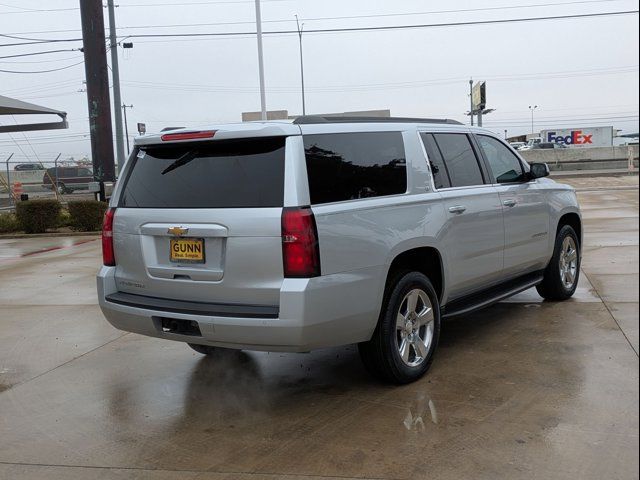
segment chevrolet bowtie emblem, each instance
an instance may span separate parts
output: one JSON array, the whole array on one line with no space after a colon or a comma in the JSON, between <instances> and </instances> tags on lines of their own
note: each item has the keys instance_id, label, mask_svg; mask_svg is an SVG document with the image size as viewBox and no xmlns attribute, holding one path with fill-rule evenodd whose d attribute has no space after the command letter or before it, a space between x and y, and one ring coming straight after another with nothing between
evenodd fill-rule
<instances>
[{"instance_id":1,"label":"chevrolet bowtie emblem","mask_svg":"<svg viewBox=\"0 0 640 480\"><path fill-rule=\"evenodd\" d=\"M187 234L189 230L188 228L184 228L176 226L169 228L167 232L172 235L177 236L182 236Z\"/></svg>"}]
</instances>

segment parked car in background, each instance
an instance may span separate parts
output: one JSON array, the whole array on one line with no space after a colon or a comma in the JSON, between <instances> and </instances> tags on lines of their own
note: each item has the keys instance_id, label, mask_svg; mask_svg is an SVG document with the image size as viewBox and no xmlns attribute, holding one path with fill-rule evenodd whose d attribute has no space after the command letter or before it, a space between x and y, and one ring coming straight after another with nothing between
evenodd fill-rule
<instances>
[{"instance_id":1,"label":"parked car in background","mask_svg":"<svg viewBox=\"0 0 640 480\"><path fill-rule=\"evenodd\" d=\"M516 150L518 150L525 146L527 144L524 142L510 142L510 145Z\"/></svg>"},{"instance_id":2,"label":"parked car in background","mask_svg":"<svg viewBox=\"0 0 640 480\"><path fill-rule=\"evenodd\" d=\"M564 144L552 142L539 142L539 143L532 144L531 149L564 149L569 148Z\"/></svg>"},{"instance_id":3,"label":"parked car in background","mask_svg":"<svg viewBox=\"0 0 640 480\"><path fill-rule=\"evenodd\" d=\"M463 315L535 286L544 299L567 300L576 290L580 268L582 233L580 212L574 188L550 180L548 165L540 163L527 164L507 143L489 131L446 120L337 117L300 117L292 123L275 121L213 126L203 132L185 129L137 138L135 148L111 199L103 227L103 265L97 276L99 304L108 321L121 330L187 343L197 352L212 356L231 349L307 352L314 349L357 343L366 368L387 382L406 383L420 378L432 364L443 319Z\"/></svg>"},{"instance_id":4,"label":"parked car in background","mask_svg":"<svg viewBox=\"0 0 640 480\"><path fill-rule=\"evenodd\" d=\"M14 166L14 170L17 171L31 171L44 170L44 166L40 164L32 163L27 163L23 164L18 164Z\"/></svg>"},{"instance_id":5,"label":"parked car in background","mask_svg":"<svg viewBox=\"0 0 640 480\"><path fill-rule=\"evenodd\" d=\"M47 169L43 177L43 187L51 189L55 188L59 194L70 193L77 190L89 190L89 183L94 181L93 173L91 169L87 167L77 166L60 166Z\"/></svg>"},{"instance_id":6,"label":"parked car in background","mask_svg":"<svg viewBox=\"0 0 640 480\"><path fill-rule=\"evenodd\" d=\"M541 137L536 137L528 140L526 144L522 146L519 150L527 150L532 149L534 145L543 141Z\"/></svg>"}]
</instances>

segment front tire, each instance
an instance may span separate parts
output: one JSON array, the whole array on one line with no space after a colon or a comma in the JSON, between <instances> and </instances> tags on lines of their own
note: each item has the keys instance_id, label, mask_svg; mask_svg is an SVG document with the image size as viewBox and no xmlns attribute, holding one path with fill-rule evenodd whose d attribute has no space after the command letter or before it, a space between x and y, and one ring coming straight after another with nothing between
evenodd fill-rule
<instances>
[{"instance_id":1,"label":"front tire","mask_svg":"<svg viewBox=\"0 0 640 480\"><path fill-rule=\"evenodd\" d=\"M545 271L543 281L536 286L538 293L545 299L550 300L563 301L573 296L577 287L579 278L581 258L579 241L576 233L571 226L565 225L559 231L556 237L554 252L552 258Z\"/></svg>"},{"instance_id":2,"label":"front tire","mask_svg":"<svg viewBox=\"0 0 640 480\"><path fill-rule=\"evenodd\" d=\"M410 383L422 377L430 367L433 360L440 333L440 308L438 296L429 279L420 272L402 272L392 281L385 297L377 326L370 341L359 344L359 351L366 368L375 376L385 381L400 384Z\"/></svg>"}]
</instances>

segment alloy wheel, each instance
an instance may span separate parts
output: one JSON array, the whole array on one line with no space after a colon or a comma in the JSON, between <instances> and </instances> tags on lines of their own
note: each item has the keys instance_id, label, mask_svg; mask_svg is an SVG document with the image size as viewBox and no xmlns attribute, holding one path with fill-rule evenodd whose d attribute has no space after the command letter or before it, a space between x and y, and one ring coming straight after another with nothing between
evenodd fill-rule
<instances>
[{"instance_id":1,"label":"alloy wheel","mask_svg":"<svg viewBox=\"0 0 640 480\"><path fill-rule=\"evenodd\" d=\"M572 289L576 281L578 268L578 253L576 243L573 238L568 236L563 241L559 259L560 278L564 287L568 290Z\"/></svg>"},{"instance_id":2,"label":"alloy wheel","mask_svg":"<svg viewBox=\"0 0 640 480\"><path fill-rule=\"evenodd\" d=\"M400 357L405 364L411 367L416 367L423 363L428 356L433 339L434 329L434 314L432 304L427 293L420 289L413 289L407 293L400 305L396 320L396 343Z\"/></svg>"}]
</instances>

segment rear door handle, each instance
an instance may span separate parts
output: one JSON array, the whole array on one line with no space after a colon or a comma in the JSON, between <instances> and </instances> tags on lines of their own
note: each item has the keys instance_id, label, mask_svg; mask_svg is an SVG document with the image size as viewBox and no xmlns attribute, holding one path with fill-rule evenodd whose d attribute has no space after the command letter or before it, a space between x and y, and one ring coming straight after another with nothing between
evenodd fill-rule
<instances>
[{"instance_id":1,"label":"rear door handle","mask_svg":"<svg viewBox=\"0 0 640 480\"><path fill-rule=\"evenodd\" d=\"M503 205L506 207L515 207L513 206L517 205L517 201L513 199L511 199L503 201Z\"/></svg>"},{"instance_id":2,"label":"rear door handle","mask_svg":"<svg viewBox=\"0 0 640 480\"><path fill-rule=\"evenodd\" d=\"M461 205L459 205L455 206L449 207L449 212L451 213L460 214L466 211L466 207Z\"/></svg>"}]
</instances>

